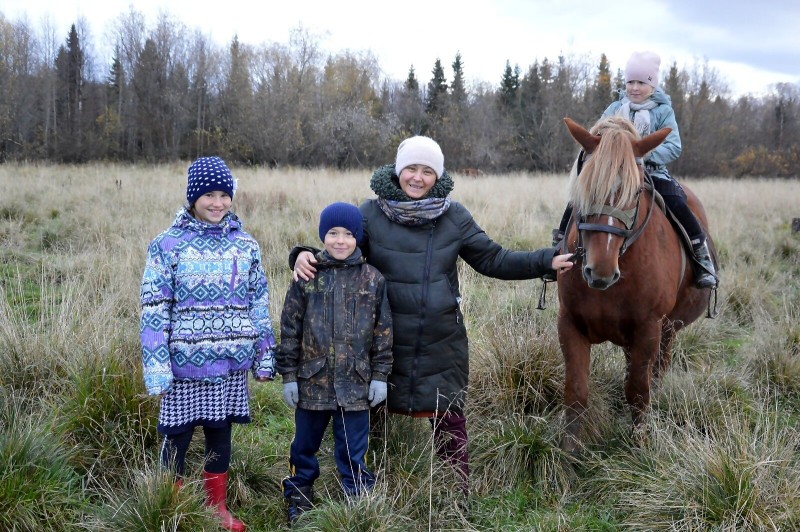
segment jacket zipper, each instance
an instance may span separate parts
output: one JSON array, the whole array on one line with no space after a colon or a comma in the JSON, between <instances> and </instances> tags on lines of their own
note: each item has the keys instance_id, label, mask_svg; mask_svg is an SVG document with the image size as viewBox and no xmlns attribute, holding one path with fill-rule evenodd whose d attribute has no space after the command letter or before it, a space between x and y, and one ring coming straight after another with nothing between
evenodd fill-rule
<instances>
[{"instance_id":1,"label":"jacket zipper","mask_svg":"<svg viewBox=\"0 0 800 532\"><path fill-rule=\"evenodd\" d=\"M413 392L417 377L417 371L421 348L422 338L426 315L429 280L432 260L432 256L433 248L432 244L436 221L431 222L431 227L429 232L426 253L426 258L423 279L420 318L414 354L410 384L410 390L409 412L413 412L414 401Z\"/></svg>"}]
</instances>

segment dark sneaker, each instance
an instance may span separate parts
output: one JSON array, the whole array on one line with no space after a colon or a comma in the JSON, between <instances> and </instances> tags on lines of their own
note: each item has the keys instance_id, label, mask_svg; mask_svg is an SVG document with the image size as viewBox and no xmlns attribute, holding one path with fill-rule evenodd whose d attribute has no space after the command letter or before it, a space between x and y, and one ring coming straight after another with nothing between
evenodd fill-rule
<instances>
[{"instance_id":1,"label":"dark sneaker","mask_svg":"<svg viewBox=\"0 0 800 532\"><path fill-rule=\"evenodd\" d=\"M289 496L285 498L287 503L287 518L290 525L294 523L300 516L304 512L313 508L313 486L305 486L303 487L293 487Z\"/></svg>"}]
</instances>

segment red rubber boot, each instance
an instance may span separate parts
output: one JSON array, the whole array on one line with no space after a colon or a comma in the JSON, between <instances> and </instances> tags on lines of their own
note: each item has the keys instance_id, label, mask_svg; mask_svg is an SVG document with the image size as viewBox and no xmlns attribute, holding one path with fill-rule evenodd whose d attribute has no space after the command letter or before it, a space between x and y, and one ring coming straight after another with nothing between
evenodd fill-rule
<instances>
[{"instance_id":1,"label":"red rubber boot","mask_svg":"<svg viewBox=\"0 0 800 532\"><path fill-rule=\"evenodd\" d=\"M243 532L246 528L242 522L233 517L226 507L226 493L228 473L211 473L203 471L204 488L206 493L206 505L214 508L217 515L223 528L236 532Z\"/></svg>"}]
</instances>

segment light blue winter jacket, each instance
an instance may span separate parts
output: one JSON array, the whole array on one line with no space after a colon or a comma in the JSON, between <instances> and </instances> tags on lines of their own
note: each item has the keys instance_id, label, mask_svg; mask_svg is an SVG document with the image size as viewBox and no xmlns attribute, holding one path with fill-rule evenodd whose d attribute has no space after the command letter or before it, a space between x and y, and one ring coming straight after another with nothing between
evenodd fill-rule
<instances>
[{"instance_id":1,"label":"light blue winter jacket","mask_svg":"<svg viewBox=\"0 0 800 532\"><path fill-rule=\"evenodd\" d=\"M232 372L252 368L256 377L272 377L275 341L269 311L269 289L262 265L259 245L242 227L237 215L228 212L219 225L205 223L196 219L184 209L178 212L173 225L150 242L141 287L141 319L140 330L144 379L148 393L154 395L168 391L174 379L220 382Z\"/></svg>"},{"instance_id":2,"label":"light blue winter jacket","mask_svg":"<svg viewBox=\"0 0 800 532\"><path fill-rule=\"evenodd\" d=\"M650 116L651 133L666 127L672 130L663 143L650 152L645 157L645 163L648 171L653 178L672 179L665 165L678 159L682 150L680 135L674 111L671 105L671 98L659 86L649 98L658 104L655 108L649 110ZM602 118L614 115L617 111L628 99L624 91L620 91L620 98L609 105L603 113ZM627 118L633 121L633 114Z\"/></svg>"}]
</instances>

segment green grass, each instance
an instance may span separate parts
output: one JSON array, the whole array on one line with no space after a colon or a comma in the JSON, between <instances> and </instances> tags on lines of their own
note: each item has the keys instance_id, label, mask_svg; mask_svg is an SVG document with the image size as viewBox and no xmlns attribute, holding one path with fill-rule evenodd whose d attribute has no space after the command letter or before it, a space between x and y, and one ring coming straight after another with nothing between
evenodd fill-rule
<instances>
[{"instance_id":1,"label":"green grass","mask_svg":"<svg viewBox=\"0 0 800 532\"><path fill-rule=\"evenodd\" d=\"M53 526L57 530L74 530L84 514L86 503L81 487L82 477L70 464L75 452L61 440L45 416L38 414L29 416L24 402L13 396L3 397L2 418L0 425L0 468L0 530L42 530L46 526Z\"/></svg>"},{"instance_id":2,"label":"green grass","mask_svg":"<svg viewBox=\"0 0 800 532\"><path fill-rule=\"evenodd\" d=\"M460 263L463 308L470 337L471 373L467 408L471 463L471 496L465 501L452 470L433 455L428 421L391 415L371 439L368 459L379 479L373 494L349 501L340 489L332 456L332 439L327 435L319 455L322 473L316 484L317 507L298 522L297 530L500 530L504 531L751 530L793 530L800 526L800 241L773 213L795 209L800 190L798 181L705 180L691 185L706 203L723 263L718 318L699 320L680 333L674 347L673 365L654 389L645 433L632 438L629 412L623 396L625 361L618 347L594 346L583 456L576 460L561 453L563 368L555 327L558 308L556 288L549 285L545 310L537 310L541 282L489 280ZM67 188L59 186L59 168L0 165L0 185L15 185L20 193L0 201L0 530L218 530L204 503L201 482L203 443L198 429L187 456L187 484L179 491L158 464L160 438L156 433L158 399L144 396L138 340L138 293L147 242L170 223L180 203L185 180L180 167L91 167ZM285 256L294 243L315 244L317 210L335 199L369 198L368 172L339 174L295 169L280 170L236 169L242 191L237 197L246 227L260 241L271 290L271 313L276 327L289 277ZM293 414L282 402L280 380L251 385L253 423L235 427L228 494L230 509L254 531L286 529L280 481L288 472L288 449L294 434ZM458 182L456 198L467 205L490 236L506 246L521 248L549 245L549 230L563 209L564 176L491 177ZM133 186L120 190L104 182L122 174ZM92 190L106 191L102 202Z\"/></svg>"}]
</instances>

